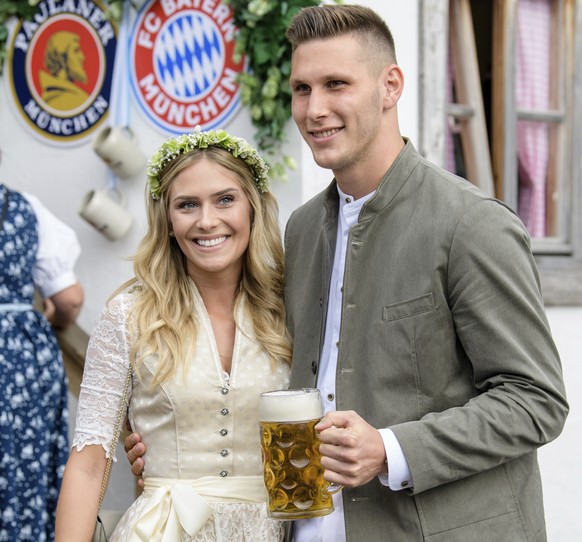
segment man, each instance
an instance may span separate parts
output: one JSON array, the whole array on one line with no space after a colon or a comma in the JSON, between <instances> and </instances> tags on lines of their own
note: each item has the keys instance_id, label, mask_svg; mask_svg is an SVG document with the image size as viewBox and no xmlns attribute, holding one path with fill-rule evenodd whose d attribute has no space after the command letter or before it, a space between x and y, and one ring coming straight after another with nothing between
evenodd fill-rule
<instances>
[{"instance_id":1,"label":"man","mask_svg":"<svg viewBox=\"0 0 582 542\"><path fill-rule=\"evenodd\" d=\"M320 166L332 170L335 179L328 188L293 213L286 228L286 302L288 327L294 339L291 387L317 386L324 396L327 414L318 427L326 479L346 486L334 499L336 511L327 517L294 522L294 542L375 540L449 542L544 541L545 531L541 484L535 449L559 435L568 412L559 358L546 319L528 234L517 216L505 205L423 159L399 132L397 104L403 89L403 73L396 63L393 38L379 15L362 6L323 5L302 10L292 21L287 34L293 46L291 78L294 120Z\"/></svg>"}]
</instances>

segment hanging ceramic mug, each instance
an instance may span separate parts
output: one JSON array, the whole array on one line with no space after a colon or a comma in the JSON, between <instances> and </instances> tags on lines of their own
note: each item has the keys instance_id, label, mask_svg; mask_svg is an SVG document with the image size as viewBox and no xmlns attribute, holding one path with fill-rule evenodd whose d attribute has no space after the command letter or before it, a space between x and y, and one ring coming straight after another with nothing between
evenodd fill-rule
<instances>
[{"instance_id":1,"label":"hanging ceramic mug","mask_svg":"<svg viewBox=\"0 0 582 542\"><path fill-rule=\"evenodd\" d=\"M105 190L92 190L87 193L82 200L78 211L81 217L109 239L113 241L121 238L126 235L132 224L133 220L132 216L125 208L125 199L121 191L116 188Z\"/></svg>"},{"instance_id":2,"label":"hanging ceramic mug","mask_svg":"<svg viewBox=\"0 0 582 542\"><path fill-rule=\"evenodd\" d=\"M110 168L119 178L126 179L132 177L143 171L147 163L147 159L138 146L133 133L129 128L118 126L107 126L97 134L92 143L92 147L97 154Z\"/></svg>"}]
</instances>

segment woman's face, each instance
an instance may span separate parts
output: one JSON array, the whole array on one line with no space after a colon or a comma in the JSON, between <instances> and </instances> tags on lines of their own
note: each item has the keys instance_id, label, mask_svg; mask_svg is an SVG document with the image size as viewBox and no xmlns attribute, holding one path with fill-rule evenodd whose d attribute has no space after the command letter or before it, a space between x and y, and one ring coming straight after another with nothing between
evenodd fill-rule
<instances>
[{"instance_id":1,"label":"woman's face","mask_svg":"<svg viewBox=\"0 0 582 542\"><path fill-rule=\"evenodd\" d=\"M249 245L251 226L251 205L235 173L206 158L201 158L177 175L169 191L169 221L176 240L187 260L187 272L193 279L206 277L217 278L216 275L239 279L242 271L244 255Z\"/></svg>"}]
</instances>

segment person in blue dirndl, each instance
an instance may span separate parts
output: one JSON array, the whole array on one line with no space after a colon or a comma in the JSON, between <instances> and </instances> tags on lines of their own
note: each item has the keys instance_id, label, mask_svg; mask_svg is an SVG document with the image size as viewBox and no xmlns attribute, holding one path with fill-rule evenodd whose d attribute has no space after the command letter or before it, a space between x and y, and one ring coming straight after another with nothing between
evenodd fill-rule
<instances>
[{"instance_id":1,"label":"person in blue dirndl","mask_svg":"<svg viewBox=\"0 0 582 542\"><path fill-rule=\"evenodd\" d=\"M82 306L83 292L73 272L73 266L81 251L74 231L54 216L34 196L12 190L0 182L0 474L0 542L40 541L54 541L55 510L64 468L68 455L67 414L67 382L62 358L53 328L64 328L75 320ZM44 301L44 314L32 308L37 287Z\"/></svg>"}]
</instances>

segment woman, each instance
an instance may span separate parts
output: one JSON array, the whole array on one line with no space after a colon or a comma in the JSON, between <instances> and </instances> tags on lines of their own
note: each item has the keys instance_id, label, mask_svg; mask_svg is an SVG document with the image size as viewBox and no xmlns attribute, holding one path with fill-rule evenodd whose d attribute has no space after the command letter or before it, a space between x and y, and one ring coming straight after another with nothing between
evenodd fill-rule
<instances>
[{"instance_id":1,"label":"woman","mask_svg":"<svg viewBox=\"0 0 582 542\"><path fill-rule=\"evenodd\" d=\"M219 130L183 135L165 142L149 163L148 231L140 245L134 263L135 277L112 297L97 323L88 348L72 452L68 461L58 507L56 539L60 542L90 540L95 522L102 478L114 424L129 363L133 371L129 407L129 424L140 433L148 449L144 492L127 511L114 532L113 541L165 539L175 541L281 541L281 526L267 518L261 467L258 424L258 397L262 391L288 386L290 344L284 324L283 285L283 253L278 224L276 199L268 190L267 166L248 142Z\"/></svg>"},{"instance_id":2,"label":"woman","mask_svg":"<svg viewBox=\"0 0 582 542\"><path fill-rule=\"evenodd\" d=\"M67 423L67 384L62 357L52 327L63 328L76 320L82 306L83 292L73 272L73 267L80 253L80 248L74 231L58 219L34 196L12 190L0 183L0 390L0 540L21 541L53 541L57 500L68 449ZM35 289L39 290L45 305L44 315L33 309Z\"/></svg>"}]
</instances>

